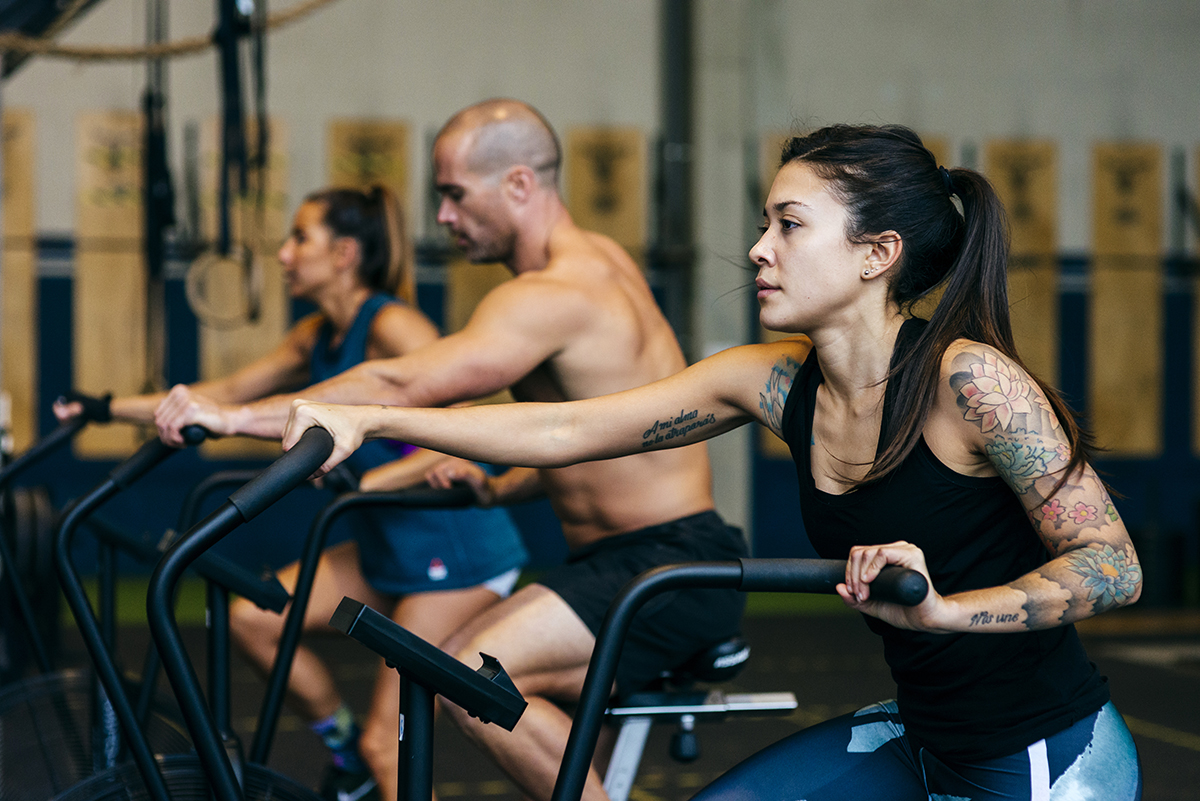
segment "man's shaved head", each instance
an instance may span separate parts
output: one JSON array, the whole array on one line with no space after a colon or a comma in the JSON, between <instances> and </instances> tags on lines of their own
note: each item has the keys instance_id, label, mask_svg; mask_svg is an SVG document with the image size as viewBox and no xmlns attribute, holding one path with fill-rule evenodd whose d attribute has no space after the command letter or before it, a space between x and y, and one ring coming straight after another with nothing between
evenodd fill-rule
<instances>
[{"instance_id":1,"label":"man's shaved head","mask_svg":"<svg viewBox=\"0 0 1200 801\"><path fill-rule=\"evenodd\" d=\"M493 99L470 106L454 115L439 132L438 139L454 136L465 136L468 145L466 166L471 172L481 175L490 175L517 166L526 166L536 174L541 185L550 186L556 185L561 159L561 150L555 133L544 117L527 103L509 99Z\"/></svg>"}]
</instances>

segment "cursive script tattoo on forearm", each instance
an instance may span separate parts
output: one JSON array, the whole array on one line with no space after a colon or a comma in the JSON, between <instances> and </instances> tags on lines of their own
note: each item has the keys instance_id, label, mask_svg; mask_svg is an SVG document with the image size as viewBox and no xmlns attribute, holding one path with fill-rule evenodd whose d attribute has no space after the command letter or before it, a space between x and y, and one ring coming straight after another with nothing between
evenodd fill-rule
<instances>
[{"instance_id":1,"label":"cursive script tattoo on forearm","mask_svg":"<svg viewBox=\"0 0 1200 801\"><path fill-rule=\"evenodd\" d=\"M691 411L681 410L678 415L656 420L649 427L642 435L642 448L649 448L653 446L685 437L694 431L716 423L716 416L711 413L705 416L701 416L700 411L696 409Z\"/></svg>"}]
</instances>

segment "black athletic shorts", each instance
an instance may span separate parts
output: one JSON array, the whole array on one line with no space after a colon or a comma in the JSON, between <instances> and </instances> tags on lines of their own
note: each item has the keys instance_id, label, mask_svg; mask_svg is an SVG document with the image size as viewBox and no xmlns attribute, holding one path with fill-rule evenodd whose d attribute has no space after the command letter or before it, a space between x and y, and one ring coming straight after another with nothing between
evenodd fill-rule
<instances>
[{"instance_id":1,"label":"black athletic shorts","mask_svg":"<svg viewBox=\"0 0 1200 801\"><path fill-rule=\"evenodd\" d=\"M613 597L636 575L660 565L680 562L734 560L746 556L745 541L739 529L725 524L717 513L710 511L595 542L569 555L566 562L537 580L562 598L596 636ZM698 652L738 634L745 601L744 594L734 590L679 590L656 595L636 613L623 647L616 678L619 694L637 691Z\"/></svg>"}]
</instances>

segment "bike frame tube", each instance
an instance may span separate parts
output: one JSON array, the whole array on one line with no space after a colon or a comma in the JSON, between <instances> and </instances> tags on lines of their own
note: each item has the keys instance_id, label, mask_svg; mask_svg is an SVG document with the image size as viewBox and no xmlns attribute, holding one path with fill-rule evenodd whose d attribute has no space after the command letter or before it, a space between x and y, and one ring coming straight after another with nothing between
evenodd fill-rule
<instances>
[{"instance_id":1,"label":"bike frame tube","mask_svg":"<svg viewBox=\"0 0 1200 801\"><path fill-rule=\"evenodd\" d=\"M738 560L688 563L661 567L642 574L628 583L618 594L610 606L600 628L586 675L558 777L553 792L552 801L578 800L582 793L603 720L604 711L616 673L616 669L625 638L634 615L650 598L667 591L684 588L738 589L741 585L742 567Z\"/></svg>"},{"instance_id":2,"label":"bike frame tube","mask_svg":"<svg viewBox=\"0 0 1200 801\"><path fill-rule=\"evenodd\" d=\"M193 560L244 521L239 509L228 501L202 521L164 555L151 577L147 600L147 612L151 631L186 723L192 734L194 745L218 801L243 801L242 792L217 732L213 727L199 679L189 658L174 616L173 601L178 581Z\"/></svg>"},{"instance_id":3,"label":"bike frame tube","mask_svg":"<svg viewBox=\"0 0 1200 801\"><path fill-rule=\"evenodd\" d=\"M83 428L87 425L88 421L85 417L79 416L62 423L53 431L6 465L0 471L0 487L6 486L17 474L39 461L53 450L70 439Z\"/></svg>"},{"instance_id":4,"label":"bike frame tube","mask_svg":"<svg viewBox=\"0 0 1200 801\"><path fill-rule=\"evenodd\" d=\"M56 535L55 558L65 599L72 610L102 686L120 725L123 738L144 779L148 793L153 801L170 801L164 779L138 721L137 715L123 687L121 677L112 653L105 645L105 638L71 557L74 537L83 519L128 483L160 462L176 450L157 446L151 441L113 472L120 475L119 479L111 476L65 510ZM135 462L135 470L120 469Z\"/></svg>"},{"instance_id":5,"label":"bike frame tube","mask_svg":"<svg viewBox=\"0 0 1200 801\"><path fill-rule=\"evenodd\" d=\"M31 602L19 574L14 552L5 536L0 536L0 563L8 570L10 578L9 586L17 605L19 615L26 629L39 673L44 675L52 671L48 650L37 626ZM6 507L11 501L7 485L18 474L38 461L60 445L66 442L87 425L87 418L76 417L61 424L52 432L22 454L0 469L0 490L5 493Z\"/></svg>"}]
</instances>

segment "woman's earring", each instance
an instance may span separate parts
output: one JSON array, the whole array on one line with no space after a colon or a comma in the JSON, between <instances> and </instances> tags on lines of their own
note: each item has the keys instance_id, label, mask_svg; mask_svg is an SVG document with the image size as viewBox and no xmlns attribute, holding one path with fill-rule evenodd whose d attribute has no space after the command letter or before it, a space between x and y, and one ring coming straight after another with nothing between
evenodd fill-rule
<instances>
[{"instance_id":1,"label":"woman's earring","mask_svg":"<svg viewBox=\"0 0 1200 801\"><path fill-rule=\"evenodd\" d=\"M872 274L872 270L868 268L869 269L864 269L863 273L864 277L868 277Z\"/></svg>"}]
</instances>

